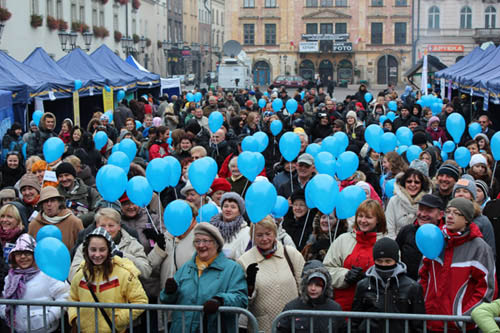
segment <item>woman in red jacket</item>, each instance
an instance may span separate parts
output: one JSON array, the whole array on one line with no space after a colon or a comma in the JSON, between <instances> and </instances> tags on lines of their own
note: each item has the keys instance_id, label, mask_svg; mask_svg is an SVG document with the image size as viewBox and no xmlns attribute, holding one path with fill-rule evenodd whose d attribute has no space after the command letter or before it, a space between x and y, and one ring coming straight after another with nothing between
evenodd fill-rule
<instances>
[{"instance_id":1,"label":"woman in red jacket","mask_svg":"<svg viewBox=\"0 0 500 333\"><path fill-rule=\"evenodd\" d=\"M169 155L169 147L167 141L169 137L169 131L168 127L164 126L160 126L157 130L157 135L152 141L148 143L149 159L150 161L156 158L162 158Z\"/></svg>"}]
</instances>

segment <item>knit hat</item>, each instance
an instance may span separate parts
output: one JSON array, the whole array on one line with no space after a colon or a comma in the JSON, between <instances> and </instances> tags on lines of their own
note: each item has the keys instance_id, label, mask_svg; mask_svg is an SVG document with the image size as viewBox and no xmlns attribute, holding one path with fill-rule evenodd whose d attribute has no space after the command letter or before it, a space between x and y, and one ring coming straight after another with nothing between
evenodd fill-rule
<instances>
[{"instance_id":1,"label":"knit hat","mask_svg":"<svg viewBox=\"0 0 500 333\"><path fill-rule=\"evenodd\" d=\"M474 207L473 202L469 200L464 198L453 198L448 204L447 208L449 207L453 207L457 209L463 214L465 219L469 222L472 222L474 218Z\"/></svg>"},{"instance_id":2,"label":"knit hat","mask_svg":"<svg viewBox=\"0 0 500 333\"><path fill-rule=\"evenodd\" d=\"M373 258L374 260L382 258L389 258L394 259L397 263L399 260L399 247L395 240L385 237L380 239L374 244L373 249Z\"/></svg>"},{"instance_id":3,"label":"knit hat","mask_svg":"<svg viewBox=\"0 0 500 333\"><path fill-rule=\"evenodd\" d=\"M8 257L8 261L12 264L13 253L16 252L28 251L34 253L34 252L36 245L36 240L30 235L26 233L20 235L17 239L15 246L10 252Z\"/></svg>"},{"instance_id":4,"label":"knit hat","mask_svg":"<svg viewBox=\"0 0 500 333\"><path fill-rule=\"evenodd\" d=\"M300 189L295 190L291 195L291 201L292 203L297 200L301 200L305 202L305 194L304 190L299 188Z\"/></svg>"},{"instance_id":5,"label":"knit hat","mask_svg":"<svg viewBox=\"0 0 500 333\"><path fill-rule=\"evenodd\" d=\"M352 111L347 112L346 117L346 119L350 117L352 117L356 119L357 121L357 117L356 112L351 110Z\"/></svg>"},{"instance_id":6,"label":"knit hat","mask_svg":"<svg viewBox=\"0 0 500 333\"><path fill-rule=\"evenodd\" d=\"M475 180L476 188L480 188L483 193L485 198L489 197L489 186L482 180Z\"/></svg>"},{"instance_id":7,"label":"knit hat","mask_svg":"<svg viewBox=\"0 0 500 333\"><path fill-rule=\"evenodd\" d=\"M361 110L365 110L365 109L362 103L361 102L357 102L355 105L355 106L360 108Z\"/></svg>"},{"instance_id":8,"label":"knit hat","mask_svg":"<svg viewBox=\"0 0 500 333\"><path fill-rule=\"evenodd\" d=\"M195 235L198 234L202 234L210 237L215 240L218 245L218 251L220 252L222 249L224 245L224 240L217 227L216 227L209 223L205 222L201 222L196 225L196 226L193 231Z\"/></svg>"},{"instance_id":9,"label":"knit hat","mask_svg":"<svg viewBox=\"0 0 500 333\"><path fill-rule=\"evenodd\" d=\"M440 119L436 116L432 116L428 121L427 123L427 127L431 127L432 123L436 122L440 123Z\"/></svg>"},{"instance_id":10,"label":"knit hat","mask_svg":"<svg viewBox=\"0 0 500 333\"><path fill-rule=\"evenodd\" d=\"M410 168L414 169L422 173L424 176L429 177L429 172L428 174L429 167L427 163L421 160L417 159L416 159L412 161L409 167Z\"/></svg>"},{"instance_id":11,"label":"knit hat","mask_svg":"<svg viewBox=\"0 0 500 333\"><path fill-rule=\"evenodd\" d=\"M0 200L6 199L10 199L12 200L16 198L17 198L16 192L14 188L5 188L0 191Z\"/></svg>"},{"instance_id":12,"label":"knit hat","mask_svg":"<svg viewBox=\"0 0 500 333\"><path fill-rule=\"evenodd\" d=\"M227 192L231 191L231 184L224 178L215 178L211 186L212 193L221 190Z\"/></svg>"},{"instance_id":13,"label":"knit hat","mask_svg":"<svg viewBox=\"0 0 500 333\"><path fill-rule=\"evenodd\" d=\"M445 164L441 166L438 171L438 175L443 174L447 175L455 179L456 180L458 180L460 173L459 168L452 164Z\"/></svg>"},{"instance_id":14,"label":"knit hat","mask_svg":"<svg viewBox=\"0 0 500 333\"><path fill-rule=\"evenodd\" d=\"M221 208L223 205L225 200L231 200L235 201L238 205L240 211L240 215L243 215L245 212L245 204L243 199L238 193L234 192L227 192L223 194L220 201L221 203Z\"/></svg>"},{"instance_id":15,"label":"knit hat","mask_svg":"<svg viewBox=\"0 0 500 333\"><path fill-rule=\"evenodd\" d=\"M345 126L345 122L344 121L340 119L336 119L334 122L334 126L342 128Z\"/></svg>"},{"instance_id":16,"label":"knit hat","mask_svg":"<svg viewBox=\"0 0 500 333\"><path fill-rule=\"evenodd\" d=\"M29 173L25 174L21 177L19 187L21 191L25 186L29 186L35 189L40 193L41 189L41 187L37 177L33 174L30 173L28 174Z\"/></svg>"},{"instance_id":17,"label":"knit hat","mask_svg":"<svg viewBox=\"0 0 500 333\"><path fill-rule=\"evenodd\" d=\"M477 192L475 181L471 175L466 174L456 182L453 188L452 198L453 197L455 197L455 193L457 189L462 188L468 190L471 194L474 200L476 200Z\"/></svg>"},{"instance_id":18,"label":"knit hat","mask_svg":"<svg viewBox=\"0 0 500 333\"><path fill-rule=\"evenodd\" d=\"M31 172L34 173L38 171L46 170L50 170L50 168L48 168L48 165L46 161L42 160L39 160L33 163L31 168Z\"/></svg>"},{"instance_id":19,"label":"knit hat","mask_svg":"<svg viewBox=\"0 0 500 333\"><path fill-rule=\"evenodd\" d=\"M112 256L116 255L119 251L118 247L117 247L112 238L110 234L105 229L101 227L98 227L95 229L90 233L86 235L84 242L84 246L89 244L90 238L94 236L98 236L104 238L107 242L110 250L111 256Z\"/></svg>"},{"instance_id":20,"label":"knit hat","mask_svg":"<svg viewBox=\"0 0 500 333\"><path fill-rule=\"evenodd\" d=\"M427 139L425 133L421 132L417 132L415 133L414 133L412 141L413 145L422 145L427 143Z\"/></svg>"},{"instance_id":21,"label":"knit hat","mask_svg":"<svg viewBox=\"0 0 500 333\"><path fill-rule=\"evenodd\" d=\"M487 165L487 161L485 157L481 154L474 154L471 158L469 163L469 167L471 167L478 164L484 164L485 166Z\"/></svg>"},{"instance_id":22,"label":"knit hat","mask_svg":"<svg viewBox=\"0 0 500 333\"><path fill-rule=\"evenodd\" d=\"M188 180L185 185L181 190L180 192L182 196L186 197L188 191L194 190L194 188L189 180Z\"/></svg>"},{"instance_id":23,"label":"knit hat","mask_svg":"<svg viewBox=\"0 0 500 333\"><path fill-rule=\"evenodd\" d=\"M76 177L76 171L72 164L67 162L62 162L64 163L59 164L55 171L58 178L61 174L65 174L65 173L73 175L73 177Z\"/></svg>"},{"instance_id":24,"label":"knit hat","mask_svg":"<svg viewBox=\"0 0 500 333\"><path fill-rule=\"evenodd\" d=\"M132 134L130 131L126 130L122 130L120 133L119 137L118 142L122 141L125 137L125 136L129 134L129 135L133 135Z\"/></svg>"},{"instance_id":25,"label":"knit hat","mask_svg":"<svg viewBox=\"0 0 500 333\"><path fill-rule=\"evenodd\" d=\"M481 138L485 140L488 145L489 143L489 139L487 135L483 133L479 133L475 135L473 139L476 140L479 138Z\"/></svg>"},{"instance_id":26,"label":"knit hat","mask_svg":"<svg viewBox=\"0 0 500 333\"><path fill-rule=\"evenodd\" d=\"M40 198L38 202L40 204L49 199L54 198L58 198L62 200L65 198L58 192L58 191L55 187L51 186L47 186L42 189L40 194Z\"/></svg>"},{"instance_id":27,"label":"knit hat","mask_svg":"<svg viewBox=\"0 0 500 333\"><path fill-rule=\"evenodd\" d=\"M104 199L102 198L98 200L95 205L95 211L97 211L102 208L111 208L121 213L121 202L118 200L113 202L107 201ZM128 196L127 199L128 201Z\"/></svg>"},{"instance_id":28,"label":"knit hat","mask_svg":"<svg viewBox=\"0 0 500 333\"><path fill-rule=\"evenodd\" d=\"M190 132L196 135L201 131L201 127L195 119L192 119L186 124L185 129L186 132Z\"/></svg>"}]
</instances>

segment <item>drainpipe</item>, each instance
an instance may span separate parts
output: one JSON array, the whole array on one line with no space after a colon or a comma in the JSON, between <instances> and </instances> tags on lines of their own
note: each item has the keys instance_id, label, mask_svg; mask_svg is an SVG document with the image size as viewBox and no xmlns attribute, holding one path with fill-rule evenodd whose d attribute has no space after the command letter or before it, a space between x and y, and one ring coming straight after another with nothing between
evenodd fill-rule
<instances>
[{"instance_id":1,"label":"drainpipe","mask_svg":"<svg viewBox=\"0 0 500 333\"><path fill-rule=\"evenodd\" d=\"M418 0L417 13L417 35L415 40L415 28L414 30L415 22L415 0L412 0L412 65L413 67L416 63L417 52L416 47L417 49L417 44L420 38L420 8L421 0Z\"/></svg>"}]
</instances>

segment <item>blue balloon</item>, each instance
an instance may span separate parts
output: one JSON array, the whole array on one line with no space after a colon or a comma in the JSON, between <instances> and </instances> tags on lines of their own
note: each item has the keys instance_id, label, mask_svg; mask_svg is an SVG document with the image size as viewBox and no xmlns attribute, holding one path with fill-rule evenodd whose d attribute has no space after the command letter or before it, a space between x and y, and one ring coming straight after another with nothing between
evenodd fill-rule
<instances>
[{"instance_id":1,"label":"blue balloon","mask_svg":"<svg viewBox=\"0 0 500 333\"><path fill-rule=\"evenodd\" d=\"M373 96L370 92L366 92L364 95L364 98L366 103L370 103L372 101L373 97Z\"/></svg>"},{"instance_id":2,"label":"blue balloon","mask_svg":"<svg viewBox=\"0 0 500 333\"><path fill-rule=\"evenodd\" d=\"M260 108L264 108L266 106L267 102L265 99L261 98L260 100L259 98L258 104Z\"/></svg>"},{"instance_id":3,"label":"blue balloon","mask_svg":"<svg viewBox=\"0 0 500 333\"><path fill-rule=\"evenodd\" d=\"M140 207L145 207L151 202L153 194L153 190L151 186L147 180L145 176L133 176L128 182L126 191L130 201Z\"/></svg>"},{"instance_id":4,"label":"blue balloon","mask_svg":"<svg viewBox=\"0 0 500 333\"><path fill-rule=\"evenodd\" d=\"M259 144L256 139L252 136L248 136L243 139L241 144L242 150L243 151L257 152L259 148Z\"/></svg>"},{"instance_id":5,"label":"blue balloon","mask_svg":"<svg viewBox=\"0 0 500 333\"><path fill-rule=\"evenodd\" d=\"M324 214L328 214L332 213L338 200L337 199L339 191L338 185L334 178L329 175L325 174L318 174L311 179L308 183L308 187L311 183L310 191L311 197L315 207L316 207Z\"/></svg>"},{"instance_id":6,"label":"blue balloon","mask_svg":"<svg viewBox=\"0 0 500 333\"><path fill-rule=\"evenodd\" d=\"M253 182L257 176L261 173L264 168L265 164L265 160L262 154L257 152L244 151L238 156L237 161L238 168L242 175L250 181Z\"/></svg>"},{"instance_id":7,"label":"blue balloon","mask_svg":"<svg viewBox=\"0 0 500 333\"><path fill-rule=\"evenodd\" d=\"M289 98L286 103L286 107L287 111L291 114L294 114L296 111L298 107L298 104L296 100L292 98Z\"/></svg>"},{"instance_id":8,"label":"blue balloon","mask_svg":"<svg viewBox=\"0 0 500 333\"><path fill-rule=\"evenodd\" d=\"M189 92L189 93L186 94L186 98L188 102L194 102L194 96L193 94Z\"/></svg>"},{"instance_id":9,"label":"blue balloon","mask_svg":"<svg viewBox=\"0 0 500 333\"><path fill-rule=\"evenodd\" d=\"M120 102L122 101L125 96L125 91L123 90L119 90L117 94L117 101Z\"/></svg>"},{"instance_id":10,"label":"blue balloon","mask_svg":"<svg viewBox=\"0 0 500 333\"><path fill-rule=\"evenodd\" d=\"M25 161L27 158L27 142L24 142L22 148L22 153Z\"/></svg>"},{"instance_id":11,"label":"blue balloon","mask_svg":"<svg viewBox=\"0 0 500 333\"><path fill-rule=\"evenodd\" d=\"M138 129L142 127L142 123L138 120L135 120L136 129Z\"/></svg>"},{"instance_id":12,"label":"blue balloon","mask_svg":"<svg viewBox=\"0 0 500 333\"><path fill-rule=\"evenodd\" d=\"M441 154L440 154L443 161L445 161L449 159L449 153L444 152L446 151L441 151Z\"/></svg>"},{"instance_id":13,"label":"blue balloon","mask_svg":"<svg viewBox=\"0 0 500 333\"><path fill-rule=\"evenodd\" d=\"M201 92L196 92L194 95L194 100L197 104L198 103L202 100L202 96L203 97Z\"/></svg>"},{"instance_id":14,"label":"blue balloon","mask_svg":"<svg viewBox=\"0 0 500 333\"><path fill-rule=\"evenodd\" d=\"M442 151L447 153L451 153L455 148L455 144L452 140L448 140L443 144Z\"/></svg>"},{"instance_id":15,"label":"blue balloon","mask_svg":"<svg viewBox=\"0 0 500 333\"><path fill-rule=\"evenodd\" d=\"M197 222L209 222L213 216L217 215L219 212L217 206L213 203L209 202L201 207L198 213L198 215L196 219Z\"/></svg>"},{"instance_id":16,"label":"blue balloon","mask_svg":"<svg viewBox=\"0 0 500 333\"><path fill-rule=\"evenodd\" d=\"M44 113L44 112L40 110L35 110L32 116L33 120L38 128L39 124L39 123Z\"/></svg>"},{"instance_id":17,"label":"blue balloon","mask_svg":"<svg viewBox=\"0 0 500 333\"><path fill-rule=\"evenodd\" d=\"M344 132L340 131L341 132L337 132L332 136L335 140L336 144L336 148L334 156L337 157L346 150L349 144L349 140L347 136Z\"/></svg>"},{"instance_id":18,"label":"blue balloon","mask_svg":"<svg viewBox=\"0 0 500 333\"><path fill-rule=\"evenodd\" d=\"M218 130L219 130L222 125L224 120L223 117L222 113L218 111L212 111L214 112L210 113L208 120L208 124L211 131L214 133Z\"/></svg>"},{"instance_id":19,"label":"blue balloon","mask_svg":"<svg viewBox=\"0 0 500 333\"><path fill-rule=\"evenodd\" d=\"M384 126L383 125L383 123L388 119L387 116L383 115L381 117L380 115L379 121L380 125Z\"/></svg>"},{"instance_id":20,"label":"blue balloon","mask_svg":"<svg viewBox=\"0 0 500 333\"><path fill-rule=\"evenodd\" d=\"M314 159L314 163L315 167L319 174L327 174L333 177L335 176L336 168L336 161L334 157L329 152L323 151L317 154Z\"/></svg>"},{"instance_id":21,"label":"blue balloon","mask_svg":"<svg viewBox=\"0 0 500 333\"><path fill-rule=\"evenodd\" d=\"M71 261L69 251L65 244L59 239L52 237L46 237L37 242L35 249L35 262L42 272L56 280L63 281L67 279L69 273Z\"/></svg>"},{"instance_id":22,"label":"blue balloon","mask_svg":"<svg viewBox=\"0 0 500 333\"><path fill-rule=\"evenodd\" d=\"M43 239L47 237L52 237L62 241L62 234L60 229L54 225L46 225L39 229L36 236L36 241L39 242Z\"/></svg>"},{"instance_id":23,"label":"blue balloon","mask_svg":"<svg viewBox=\"0 0 500 333\"><path fill-rule=\"evenodd\" d=\"M137 152L137 146L133 140L128 138L125 139L120 141L119 147L119 151L124 152L127 156L130 162L133 161Z\"/></svg>"},{"instance_id":24,"label":"blue balloon","mask_svg":"<svg viewBox=\"0 0 500 333\"><path fill-rule=\"evenodd\" d=\"M198 194L202 195L208 192L217 174L217 164L213 158L209 157L204 157L194 161L189 167L188 171L189 179L193 187Z\"/></svg>"},{"instance_id":25,"label":"blue balloon","mask_svg":"<svg viewBox=\"0 0 500 333\"><path fill-rule=\"evenodd\" d=\"M178 199L169 203L165 209L164 214L164 223L166 228L170 234L176 237L183 235L190 227L193 216L191 208L187 202L183 200Z\"/></svg>"},{"instance_id":26,"label":"blue balloon","mask_svg":"<svg viewBox=\"0 0 500 333\"><path fill-rule=\"evenodd\" d=\"M113 111L109 110L104 113L104 114L108 116L110 124L112 122L114 118L113 117Z\"/></svg>"},{"instance_id":27,"label":"blue balloon","mask_svg":"<svg viewBox=\"0 0 500 333\"><path fill-rule=\"evenodd\" d=\"M149 183L153 190L159 193L165 189L169 184L169 179L170 181L169 175L171 172L169 169L169 165L164 159L160 158L155 158L149 162L146 168L146 177Z\"/></svg>"},{"instance_id":28,"label":"blue balloon","mask_svg":"<svg viewBox=\"0 0 500 333\"><path fill-rule=\"evenodd\" d=\"M481 127L478 122L474 122L470 124L468 128L469 134L471 137L472 138L473 138L482 131Z\"/></svg>"},{"instance_id":29,"label":"blue balloon","mask_svg":"<svg viewBox=\"0 0 500 333\"><path fill-rule=\"evenodd\" d=\"M272 103L272 107L275 112L276 112L280 111L283 107L283 103L282 99L278 98L276 98Z\"/></svg>"},{"instance_id":30,"label":"blue balloon","mask_svg":"<svg viewBox=\"0 0 500 333\"><path fill-rule=\"evenodd\" d=\"M173 141L171 137L169 137L166 142L167 142L168 145L171 146Z\"/></svg>"},{"instance_id":31,"label":"blue balloon","mask_svg":"<svg viewBox=\"0 0 500 333\"><path fill-rule=\"evenodd\" d=\"M97 190L106 201L113 202L117 200L122 196L126 189L127 183L127 174L120 167L113 165L107 164L99 169L96 176L96 180Z\"/></svg>"},{"instance_id":32,"label":"blue balloon","mask_svg":"<svg viewBox=\"0 0 500 333\"><path fill-rule=\"evenodd\" d=\"M439 148L440 150L441 148L441 143L439 141L435 141L434 139L433 144L433 145Z\"/></svg>"},{"instance_id":33,"label":"blue balloon","mask_svg":"<svg viewBox=\"0 0 500 333\"><path fill-rule=\"evenodd\" d=\"M267 148L269 141L269 139L266 133L261 131L255 133L251 136L255 138L258 144L258 147L257 152L261 153Z\"/></svg>"},{"instance_id":34,"label":"blue balloon","mask_svg":"<svg viewBox=\"0 0 500 333\"><path fill-rule=\"evenodd\" d=\"M493 156L495 160L496 161L500 160L500 132L496 132L492 137L490 141L490 145L492 152Z\"/></svg>"},{"instance_id":35,"label":"blue balloon","mask_svg":"<svg viewBox=\"0 0 500 333\"><path fill-rule=\"evenodd\" d=\"M409 163L410 163L414 160L419 158L419 156L422 151L422 150L419 146L415 145L411 145L407 150L406 153L406 157Z\"/></svg>"},{"instance_id":36,"label":"blue balloon","mask_svg":"<svg viewBox=\"0 0 500 333\"><path fill-rule=\"evenodd\" d=\"M294 160L298 155L300 151L301 146L300 137L295 133L291 132L287 132L280 137L279 145L279 149L282 155L286 160L290 162Z\"/></svg>"},{"instance_id":37,"label":"blue balloon","mask_svg":"<svg viewBox=\"0 0 500 333\"><path fill-rule=\"evenodd\" d=\"M307 182L305 190L305 198L306 204L309 209L312 209L316 207L314 202L312 198L313 198L313 187L315 186L312 186L310 181L308 182Z\"/></svg>"},{"instance_id":38,"label":"blue balloon","mask_svg":"<svg viewBox=\"0 0 500 333\"><path fill-rule=\"evenodd\" d=\"M396 132L397 139L398 139L401 145L411 146L412 145L413 133L408 127L400 127Z\"/></svg>"},{"instance_id":39,"label":"blue balloon","mask_svg":"<svg viewBox=\"0 0 500 333\"><path fill-rule=\"evenodd\" d=\"M391 198L393 195L394 194L395 178L393 178L385 183L385 193L386 197Z\"/></svg>"},{"instance_id":40,"label":"blue balloon","mask_svg":"<svg viewBox=\"0 0 500 333\"><path fill-rule=\"evenodd\" d=\"M168 164L167 170L171 171L170 172L168 176L168 186L172 186L173 187L177 186L178 182L179 182L182 170L179 160L172 156L167 156L162 159Z\"/></svg>"},{"instance_id":41,"label":"blue balloon","mask_svg":"<svg viewBox=\"0 0 500 333\"><path fill-rule=\"evenodd\" d=\"M443 104L438 102L434 102L430 107L433 115L435 116L439 114L442 110Z\"/></svg>"},{"instance_id":42,"label":"blue balloon","mask_svg":"<svg viewBox=\"0 0 500 333\"><path fill-rule=\"evenodd\" d=\"M309 144L306 149L306 153L310 154L314 159L318 153L321 152L321 147L320 145L316 143L311 143L313 144Z\"/></svg>"},{"instance_id":43,"label":"blue balloon","mask_svg":"<svg viewBox=\"0 0 500 333\"><path fill-rule=\"evenodd\" d=\"M467 167L470 161L471 157L470 151L465 147L459 147L455 150L454 154L454 158L457 163L463 168Z\"/></svg>"},{"instance_id":44,"label":"blue balloon","mask_svg":"<svg viewBox=\"0 0 500 333\"><path fill-rule=\"evenodd\" d=\"M449 115L446 120L446 128L452 137L455 143L458 144L464 132L465 128L465 121L462 115L456 112Z\"/></svg>"},{"instance_id":45,"label":"blue balloon","mask_svg":"<svg viewBox=\"0 0 500 333\"><path fill-rule=\"evenodd\" d=\"M356 211L358 207L366 198L366 193L360 186L353 185L349 186L340 191L338 198L338 203L336 208L336 212L337 218L342 219L346 219L355 216Z\"/></svg>"},{"instance_id":46,"label":"blue balloon","mask_svg":"<svg viewBox=\"0 0 500 333\"><path fill-rule=\"evenodd\" d=\"M328 152L333 156L336 157L337 147L337 140L332 136L328 136L324 138L321 143L321 151Z\"/></svg>"},{"instance_id":47,"label":"blue balloon","mask_svg":"<svg viewBox=\"0 0 500 333\"><path fill-rule=\"evenodd\" d=\"M276 202L274 207L272 211L272 215L276 218L280 218L286 215L287 211L288 213L289 205L288 200L282 196L277 196Z\"/></svg>"},{"instance_id":48,"label":"blue balloon","mask_svg":"<svg viewBox=\"0 0 500 333\"><path fill-rule=\"evenodd\" d=\"M419 99L420 100L417 100L416 104L418 104L422 106L423 108L424 104L423 100Z\"/></svg>"},{"instance_id":49,"label":"blue balloon","mask_svg":"<svg viewBox=\"0 0 500 333\"><path fill-rule=\"evenodd\" d=\"M108 137L105 131L100 131L96 133L93 138L95 145L95 147L97 150L101 150L108 142Z\"/></svg>"},{"instance_id":50,"label":"blue balloon","mask_svg":"<svg viewBox=\"0 0 500 333\"><path fill-rule=\"evenodd\" d=\"M379 184L382 189L384 186L384 184L383 186L386 176L386 174L382 174L380 177Z\"/></svg>"},{"instance_id":51,"label":"blue balloon","mask_svg":"<svg viewBox=\"0 0 500 333\"><path fill-rule=\"evenodd\" d=\"M390 111L387 113L387 117L391 122L395 122L394 121L396 118L396 114L394 112Z\"/></svg>"},{"instance_id":52,"label":"blue balloon","mask_svg":"<svg viewBox=\"0 0 500 333\"><path fill-rule=\"evenodd\" d=\"M341 154L338 159L336 165L337 175L340 180L344 180L352 176L357 169L359 165L359 158L354 152L348 151Z\"/></svg>"},{"instance_id":53,"label":"blue balloon","mask_svg":"<svg viewBox=\"0 0 500 333\"><path fill-rule=\"evenodd\" d=\"M367 127L365 131L365 139L369 146L378 153L381 153L380 140L384 132L380 126L375 124L372 124Z\"/></svg>"},{"instance_id":54,"label":"blue balloon","mask_svg":"<svg viewBox=\"0 0 500 333\"><path fill-rule=\"evenodd\" d=\"M79 90L82 86L82 81L80 80L75 80L74 83L74 89L75 91Z\"/></svg>"},{"instance_id":55,"label":"blue balloon","mask_svg":"<svg viewBox=\"0 0 500 333\"><path fill-rule=\"evenodd\" d=\"M117 143L113 145L112 149L112 153L114 153L120 151L119 148L119 143Z\"/></svg>"},{"instance_id":56,"label":"blue balloon","mask_svg":"<svg viewBox=\"0 0 500 333\"><path fill-rule=\"evenodd\" d=\"M442 231L435 225L431 223L428 223L423 225L418 228L415 237L416 243L418 248L423 255L428 258L432 260L438 257L441 253L444 247L444 237Z\"/></svg>"},{"instance_id":57,"label":"blue balloon","mask_svg":"<svg viewBox=\"0 0 500 333\"><path fill-rule=\"evenodd\" d=\"M277 193L276 189L273 184L267 181L260 181L252 183L248 189L245 195L245 204L246 210L251 222L256 223L260 221L266 216L271 213L275 205L277 198Z\"/></svg>"},{"instance_id":58,"label":"blue balloon","mask_svg":"<svg viewBox=\"0 0 500 333\"><path fill-rule=\"evenodd\" d=\"M395 111L393 112L397 111L397 102L393 101L389 101L391 102L388 102L388 107L390 111ZM391 121L393 121L392 119Z\"/></svg>"},{"instance_id":59,"label":"blue balloon","mask_svg":"<svg viewBox=\"0 0 500 333\"><path fill-rule=\"evenodd\" d=\"M104 88L106 91L106 92L110 92L111 90L109 86L107 85L105 85Z\"/></svg>"},{"instance_id":60,"label":"blue balloon","mask_svg":"<svg viewBox=\"0 0 500 333\"><path fill-rule=\"evenodd\" d=\"M279 120L273 120L270 125L270 129L272 134L275 136L276 136L282 131L283 127L282 122Z\"/></svg>"},{"instance_id":61,"label":"blue balloon","mask_svg":"<svg viewBox=\"0 0 500 333\"><path fill-rule=\"evenodd\" d=\"M395 150L397 143L397 139L395 134L390 132L387 132L382 135L380 145L382 147L382 151L384 154L388 154L387 153Z\"/></svg>"},{"instance_id":62,"label":"blue balloon","mask_svg":"<svg viewBox=\"0 0 500 333\"><path fill-rule=\"evenodd\" d=\"M47 163L51 163L55 161L61 157L64 152L65 148L64 143L59 137L51 137L44 142L43 147L43 154Z\"/></svg>"},{"instance_id":63,"label":"blue balloon","mask_svg":"<svg viewBox=\"0 0 500 333\"><path fill-rule=\"evenodd\" d=\"M305 91L301 91L300 94L301 100L303 100L305 96Z\"/></svg>"},{"instance_id":64,"label":"blue balloon","mask_svg":"<svg viewBox=\"0 0 500 333\"><path fill-rule=\"evenodd\" d=\"M396 150L399 155L402 155L406 150L407 152L408 146L404 145L400 145L402 146L399 146L397 150Z\"/></svg>"},{"instance_id":65,"label":"blue balloon","mask_svg":"<svg viewBox=\"0 0 500 333\"><path fill-rule=\"evenodd\" d=\"M266 90L266 93L265 91L263 95L267 97L269 97L269 94Z\"/></svg>"}]
</instances>

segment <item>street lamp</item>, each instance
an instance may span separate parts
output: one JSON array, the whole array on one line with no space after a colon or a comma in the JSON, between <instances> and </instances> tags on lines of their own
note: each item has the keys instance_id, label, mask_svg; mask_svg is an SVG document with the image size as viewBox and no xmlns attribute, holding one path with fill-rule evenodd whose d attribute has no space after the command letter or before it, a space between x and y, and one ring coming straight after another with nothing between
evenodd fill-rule
<instances>
[{"instance_id":1,"label":"street lamp","mask_svg":"<svg viewBox=\"0 0 500 333\"><path fill-rule=\"evenodd\" d=\"M285 73L283 74L287 75L287 69L286 65L287 59L287 55L284 55L283 58L284 61Z\"/></svg>"},{"instance_id":2,"label":"street lamp","mask_svg":"<svg viewBox=\"0 0 500 333\"><path fill-rule=\"evenodd\" d=\"M2 23L0 23L0 42L2 37L2 36L5 25Z\"/></svg>"},{"instance_id":3,"label":"street lamp","mask_svg":"<svg viewBox=\"0 0 500 333\"><path fill-rule=\"evenodd\" d=\"M169 52L172 48L172 43L166 40L163 40L162 44L162 48L164 53L166 64L166 69L167 73L166 73L168 76L168 65L169 67L168 54Z\"/></svg>"},{"instance_id":4,"label":"street lamp","mask_svg":"<svg viewBox=\"0 0 500 333\"><path fill-rule=\"evenodd\" d=\"M146 38L143 36L142 36L139 41L139 47L141 48L141 52L143 53L145 52L146 44Z\"/></svg>"},{"instance_id":5,"label":"street lamp","mask_svg":"<svg viewBox=\"0 0 500 333\"><path fill-rule=\"evenodd\" d=\"M131 37L127 36L123 37L122 36L121 42L123 51L127 56L131 53L133 52L133 40Z\"/></svg>"},{"instance_id":6,"label":"street lamp","mask_svg":"<svg viewBox=\"0 0 500 333\"><path fill-rule=\"evenodd\" d=\"M91 47L92 40L93 34L92 32L84 32L83 35L84 42L86 47L86 51L89 51Z\"/></svg>"},{"instance_id":7,"label":"street lamp","mask_svg":"<svg viewBox=\"0 0 500 333\"><path fill-rule=\"evenodd\" d=\"M67 52L71 51L77 47L76 43L78 35L78 33L73 31L69 32L61 31L59 31L58 35L62 50ZM86 51L89 51L92 40L93 33L89 32L84 32L86 33L83 33L84 42L86 47ZM68 41L69 43L69 47L67 47Z\"/></svg>"},{"instance_id":8,"label":"street lamp","mask_svg":"<svg viewBox=\"0 0 500 333\"><path fill-rule=\"evenodd\" d=\"M59 31L58 35L62 50L64 51L68 50L66 48L66 45L68 41L69 33L68 33L64 31Z\"/></svg>"}]
</instances>

